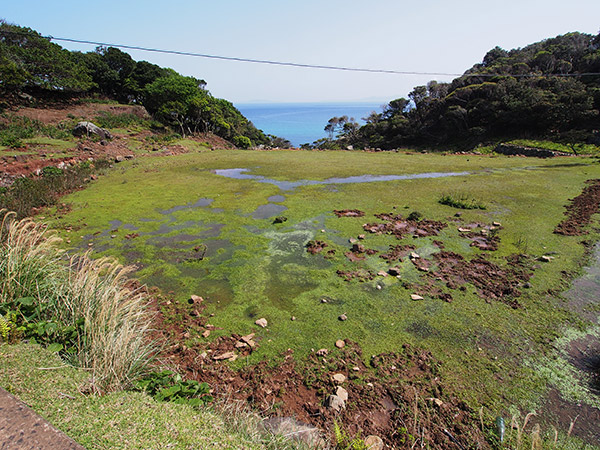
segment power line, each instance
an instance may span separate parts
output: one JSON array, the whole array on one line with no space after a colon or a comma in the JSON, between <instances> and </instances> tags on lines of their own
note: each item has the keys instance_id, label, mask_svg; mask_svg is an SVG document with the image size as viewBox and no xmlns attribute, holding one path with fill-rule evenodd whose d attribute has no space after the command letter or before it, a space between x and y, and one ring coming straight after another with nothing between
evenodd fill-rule
<instances>
[{"instance_id":1,"label":"power line","mask_svg":"<svg viewBox=\"0 0 600 450\"><path fill-rule=\"evenodd\" d=\"M440 76L459 77L480 77L489 78L501 76L520 78L533 77L567 77L600 76L600 72L553 74L516 74L494 73L457 73L437 72L405 71L382 69L375 69L352 67L309 64L291 62L257 59L216 55L182 51L161 49L123 44L117 44L78 39L48 36L40 36L43 38L50 40L107 47L111 47L157 53L230 61L302 68L333 70L353 72L405 75ZM30 33L14 31L2 30L0 33L22 35L28 35Z\"/></svg>"}]
</instances>

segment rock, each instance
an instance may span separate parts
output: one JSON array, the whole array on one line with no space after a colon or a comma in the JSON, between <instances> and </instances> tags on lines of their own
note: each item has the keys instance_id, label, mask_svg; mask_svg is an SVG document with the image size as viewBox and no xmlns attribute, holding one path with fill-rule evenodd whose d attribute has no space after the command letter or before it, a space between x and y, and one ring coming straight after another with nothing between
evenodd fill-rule
<instances>
[{"instance_id":1,"label":"rock","mask_svg":"<svg viewBox=\"0 0 600 450\"><path fill-rule=\"evenodd\" d=\"M203 302L205 300L200 296L199 296L192 294L188 300L188 303L191 304L198 304Z\"/></svg>"},{"instance_id":2,"label":"rock","mask_svg":"<svg viewBox=\"0 0 600 450\"><path fill-rule=\"evenodd\" d=\"M327 397L327 406L332 409L338 412L345 408L345 401L336 395L331 395Z\"/></svg>"},{"instance_id":3,"label":"rock","mask_svg":"<svg viewBox=\"0 0 600 450\"><path fill-rule=\"evenodd\" d=\"M346 376L340 373L337 373L332 376L332 377L335 382L340 384L346 381Z\"/></svg>"},{"instance_id":4,"label":"rock","mask_svg":"<svg viewBox=\"0 0 600 450\"><path fill-rule=\"evenodd\" d=\"M322 448L326 445L324 439L320 430L313 426L302 423L290 417L272 417L263 420L262 425L265 430L275 435L281 435L287 438L305 443L312 448Z\"/></svg>"},{"instance_id":5,"label":"rock","mask_svg":"<svg viewBox=\"0 0 600 450\"><path fill-rule=\"evenodd\" d=\"M352 245L353 244L357 242L358 241L354 238L350 238L349 241Z\"/></svg>"},{"instance_id":6,"label":"rock","mask_svg":"<svg viewBox=\"0 0 600 450\"><path fill-rule=\"evenodd\" d=\"M529 289L532 288L532 284L530 282L526 282L523 286L525 289Z\"/></svg>"},{"instance_id":7,"label":"rock","mask_svg":"<svg viewBox=\"0 0 600 450\"><path fill-rule=\"evenodd\" d=\"M328 303L328 300L326 298L322 298L321 301L321 303Z\"/></svg>"},{"instance_id":8,"label":"rock","mask_svg":"<svg viewBox=\"0 0 600 450\"><path fill-rule=\"evenodd\" d=\"M542 262L550 262L553 258L553 257L545 255L542 256L537 259Z\"/></svg>"},{"instance_id":9,"label":"rock","mask_svg":"<svg viewBox=\"0 0 600 450\"><path fill-rule=\"evenodd\" d=\"M458 231L462 233L463 232L469 232L472 230L468 228L459 227L458 230Z\"/></svg>"},{"instance_id":10,"label":"rock","mask_svg":"<svg viewBox=\"0 0 600 450\"><path fill-rule=\"evenodd\" d=\"M237 359L237 355L232 351L228 352L213 356L213 360L219 361L222 360L228 360L232 361L236 359Z\"/></svg>"},{"instance_id":11,"label":"rock","mask_svg":"<svg viewBox=\"0 0 600 450\"><path fill-rule=\"evenodd\" d=\"M251 342L253 342L253 339L255 335L255 333L250 333L252 334L246 335L241 337L240 340L250 345Z\"/></svg>"},{"instance_id":12,"label":"rock","mask_svg":"<svg viewBox=\"0 0 600 450\"><path fill-rule=\"evenodd\" d=\"M365 234L361 234L356 237L359 237L357 238L362 240L366 238Z\"/></svg>"},{"instance_id":13,"label":"rock","mask_svg":"<svg viewBox=\"0 0 600 450\"><path fill-rule=\"evenodd\" d=\"M119 155L115 157L114 160L117 163L123 162L126 159L123 156Z\"/></svg>"},{"instance_id":14,"label":"rock","mask_svg":"<svg viewBox=\"0 0 600 450\"><path fill-rule=\"evenodd\" d=\"M286 222L288 219L287 217L283 216L277 216L279 217L275 217L274 221L273 219L273 224L277 224Z\"/></svg>"},{"instance_id":15,"label":"rock","mask_svg":"<svg viewBox=\"0 0 600 450\"><path fill-rule=\"evenodd\" d=\"M417 294L411 294L411 299L416 301L418 300L422 300L425 299L421 296Z\"/></svg>"},{"instance_id":16,"label":"rock","mask_svg":"<svg viewBox=\"0 0 600 450\"><path fill-rule=\"evenodd\" d=\"M379 276L386 277L388 276L388 273L384 271L380 271L376 274Z\"/></svg>"},{"instance_id":17,"label":"rock","mask_svg":"<svg viewBox=\"0 0 600 450\"><path fill-rule=\"evenodd\" d=\"M127 154L129 155L125 155L125 159L129 160L134 159L134 155L132 154Z\"/></svg>"},{"instance_id":18,"label":"rock","mask_svg":"<svg viewBox=\"0 0 600 450\"><path fill-rule=\"evenodd\" d=\"M343 400L346 401L348 400L348 394L347 390L340 386L338 386L336 390L336 395Z\"/></svg>"},{"instance_id":19,"label":"rock","mask_svg":"<svg viewBox=\"0 0 600 450\"><path fill-rule=\"evenodd\" d=\"M344 348L346 344L345 345L345 341L341 339L336 341L335 346L340 349Z\"/></svg>"},{"instance_id":20,"label":"rock","mask_svg":"<svg viewBox=\"0 0 600 450\"><path fill-rule=\"evenodd\" d=\"M396 267L392 267L388 269L389 276L390 275L395 276L399 276L400 274L400 268Z\"/></svg>"},{"instance_id":21,"label":"rock","mask_svg":"<svg viewBox=\"0 0 600 450\"><path fill-rule=\"evenodd\" d=\"M324 348L320 349L316 352L317 357L318 356L326 356L328 353L329 352L328 349Z\"/></svg>"},{"instance_id":22,"label":"rock","mask_svg":"<svg viewBox=\"0 0 600 450\"><path fill-rule=\"evenodd\" d=\"M367 450L383 450L384 446L384 442L383 441L380 437L373 435L368 435L364 442Z\"/></svg>"},{"instance_id":23,"label":"rock","mask_svg":"<svg viewBox=\"0 0 600 450\"><path fill-rule=\"evenodd\" d=\"M261 318L257 320L256 319L255 324L263 328L266 328L268 324L268 322L265 318Z\"/></svg>"},{"instance_id":24,"label":"rock","mask_svg":"<svg viewBox=\"0 0 600 450\"><path fill-rule=\"evenodd\" d=\"M420 258L420 255L414 252L411 252L409 257L411 258L409 259L416 259Z\"/></svg>"},{"instance_id":25,"label":"rock","mask_svg":"<svg viewBox=\"0 0 600 450\"><path fill-rule=\"evenodd\" d=\"M500 227L502 226L500 222L495 221L491 224L495 227Z\"/></svg>"},{"instance_id":26,"label":"rock","mask_svg":"<svg viewBox=\"0 0 600 450\"><path fill-rule=\"evenodd\" d=\"M376 288L377 290L381 290L382 288L382 286L381 285L377 285Z\"/></svg>"},{"instance_id":27,"label":"rock","mask_svg":"<svg viewBox=\"0 0 600 450\"><path fill-rule=\"evenodd\" d=\"M72 134L77 137L87 136L88 138L92 134L99 136L101 140L108 139L112 139L112 135L108 130L101 128L90 122L79 122L72 131Z\"/></svg>"},{"instance_id":28,"label":"rock","mask_svg":"<svg viewBox=\"0 0 600 450\"><path fill-rule=\"evenodd\" d=\"M243 348L248 346L248 344L242 341L239 341L235 343L235 348Z\"/></svg>"},{"instance_id":29,"label":"rock","mask_svg":"<svg viewBox=\"0 0 600 450\"><path fill-rule=\"evenodd\" d=\"M356 366L354 366L352 370L356 372L359 372L360 371L360 367Z\"/></svg>"},{"instance_id":30,"label":"rock","mask_svg":"<svg viewBox=\"0 0 600 450\"><path fill-rule=\"evenodd\" d=\"M427 398L427 400L433 403L438 407L441 407L443 405L443 401L437 398Z\"/></svg>"},{"instance_id":31,"label":"rock","mask_svg":"<svg viewBox=\"0 0 600 450\"><path fill-rule=\"evenodd\" d=\"M344 312L344 314L342 314L337 318L341 321L345 321L347 320L347 316Z\"/></svg>"},{"instance_id":32,"label":"rock","mask_svg":"<svg viewBox=\"0 0 600 450\"><path fill-rule=\"evenodd\" d=\"M296 317L295 316L291 316L290 320L293 321L297 320L296 319Z\"/></svg>"},{"instance_id":33,"label":"rock","mask_svg":"<svg viewBox=\"0 0 600 450\"><path fill-rule=\"evenodd\" d=\"M210 330L206 330L202 333L202 337L207 338L210 336L211 331Z\"/></svg>"}]
</instances>

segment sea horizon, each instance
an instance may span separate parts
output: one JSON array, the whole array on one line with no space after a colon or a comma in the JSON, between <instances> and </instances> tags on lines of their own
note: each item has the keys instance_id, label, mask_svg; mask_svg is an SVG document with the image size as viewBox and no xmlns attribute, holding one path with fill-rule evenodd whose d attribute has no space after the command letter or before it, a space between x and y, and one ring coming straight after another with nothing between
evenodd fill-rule
<instances>
[{"instance_id":1,"label":"sea horizon","mask_svg":"<svg viewBox=\"0 0 600 450\"><path fill-rule=\"evenodd\" d=\"M380 113L385 102L365 102L358 101L354 102L252 102L235 104L242 114L250 120L255 126L266 134L274 135L289 140L295 148L307 143L311 143L326 136L324 129L330 118L344 116L352 117L361 124L365 123L363 119L373 111Z\"/></svg>"}]
</instances>

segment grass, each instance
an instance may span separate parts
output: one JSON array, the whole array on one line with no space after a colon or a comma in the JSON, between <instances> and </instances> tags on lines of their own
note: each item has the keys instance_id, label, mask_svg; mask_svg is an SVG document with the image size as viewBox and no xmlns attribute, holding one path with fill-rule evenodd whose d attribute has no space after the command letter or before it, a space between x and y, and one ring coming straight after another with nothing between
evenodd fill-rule
<instances>
[{"instance_id":1,"label":"grass","mask_svg":"<svg viewBox=\"0 0 600 450\"><path fill-rule=\"evenodd\" d=\"M600 151L600 147L590 144L574 144L573 146L565 144L550 141L530 140L521 139L517 140L513 140L506 143L511 144L528 147L543 149L567 153L582 155L597 155Z\"/></svg>"},{"instance_id":2,"label":"grass","mask_svg":"<svg viewBox=\"0 0 600 450\"><path fill-rule=\"evenodd\" d=\"M101 396L93 395L82 395L80 388L89 382L89 374L85 371L65 365L56 355L36 345L24 344L12 345L0 344L0 359L3 369L0 373L0 385L19 398L61 430L89 450L98 449L153 449L170 448L174 449L205 448L229 450L302 450L302 446L262 432L260 427L261 417L237 405L229 404L197 409L186 405L158 402L142 392L118 392Z\"/></svg>"},{"instance_id":3,"label":"grass","mask_svg":"<svg viewBox=\"0 0 600 450\"><path fill-rule=\"evenodd\" d=\"M549 383L543 357L568 324L579 321L556 293L568 287L564 274L585 262L584 239L598 239L595 231L584 237L555 235L551 232L563 216L565 203L580 193L587 179L600 177L600 166L590 159L549 160L484 156L381 154L350 152L269 152L215 151L164 158L151 158L124 163L87 189L66 197L72 212L52 221L74 248L95 248L99 255L114 256L141 267L135 276L166 291L173 291L177 301L185 301L191 292L205 297L212 324L223 329L210 334L212 339L224 334L256 332L261 348L248 359L233 364L253 363L264 358L274 359L289 347L300 360L312 348L331 348L337 339L350 339L360 343L366 356L392 350L406 343L429 350L442 362L442 376L470 405L483 405L496 414L511 404L526 410L537 409ZM401 281L418 282L420 275L410 263L401 263L402 281L390 277L365 283L345 282L336 275L336 270L359 267L377 272L388 267L376 254L357 264L350 264L342 254L349 249L348 239L364 232L361 224L376 220L372 214L393 211L405 215L418 210L425 218L448 222L451 212L437 201L442 192L473 192L487 209L465 210L460 219L464 223L501 221L499 249L488 256L496 263L506 265L502 257L525 251L534 259L544 254L554 254L554 261L537 267L529 289L522 289L521 309L513 309L501 303L481 299L472 287L454 295L452 304L429 298L415 303ZM282 180L321 179L369 174L410 174L426 172L468 171L473 175L376 183L302 186L286 192L269 183L223 178L210 171L225 168L249 168L249 173ZM470 258L481 253L462 237L452 223L439 237L448 249ZM286 223L274 225L271 218L256 216L256 209L274 195L284 195ZM311 239L325 240L338 254L332 261L306 254L304 244ZM381 251L398 242L389 236L368 235L363 244ZM424 258L437 251L430 238L407 239ZM336 218L332 210L357 208L366 212L365 218ZM194 246L207 245L207 256L200 262L186 259ZM267 317L270 327L256 330L256 317ZM208 199L205 206L193 206L200 199ZM343 313L349 314L345 323L336 319ZM133 239L124 238L133 231L140 236ZM324 296L332 300L326 304L319 302Z\"/></svg>"},{"instance_id":4,"label":"grass","mask_svg":"<svg viewBox=\"0 0 600 450\"><path fill-rule=\"evenodd\" d=\"M126 274L131 270L107 259L92 260L86 255L75 257L66 265L57 246L58 238L47 230L45 226L27 219L17 220L10 214L3 214L0 237L0 306L8 305L8 311L25 330L28 322L48 320L76 330L72 355L68 354L72 362L88 370L92 377L89 388L96 392L109 392L127 387L145 372L156 346L148 340L151 318L148 309L148 299L142 290L136 290L127 286ZM19 305L23 303L22 299L31 299L26 303L33 303L34 314L23 314Z\"/></svg>"}]
</instances>

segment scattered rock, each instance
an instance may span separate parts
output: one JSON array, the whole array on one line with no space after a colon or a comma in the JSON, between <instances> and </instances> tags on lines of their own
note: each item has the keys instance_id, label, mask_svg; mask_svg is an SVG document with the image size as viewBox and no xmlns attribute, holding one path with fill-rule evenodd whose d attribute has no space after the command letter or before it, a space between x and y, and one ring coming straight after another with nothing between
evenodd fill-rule
<instances>
[{"instance_id":1,"label":"scattered rock","mask_svg":"<svg viewBox=\"0 0 600 450\"><path fill-rule=\"evenodd\" d=\"M545 255L543 255L537 259L540 261L543 262L550 262L553 258L553 257Z\"/></svg>"},{"instance_id":2,"label":"scattered rock","mask_svg":"<svg viewBox=\"0 0 600 450\"><path fill-rule=\"evenodd\" d=\"M344 312L344 314L342 314L337 318L341 321L345 321L347 320L347 316Z\"/></svg>"},{"instance_id":3,"label":"scattered rock","mask_svg":"<svg viewBox=\"0 0 600 450\"><path fill-rule=\"evenodd\" d=\"M349 241L352 245L353 244L357 242L357 239L353 238L350 238Z\"/></svg>"},{"instance_id":4,"label":"scattered rock","mask_svg":"<svg viewBox=\"0 0 600 450\"><path fill-rule=\"evenodd\" d=\"M416 259L420 258L420 255L414 252L411 252L409 257L411 258L409 259Z\"/></svg>"},{"instance_id":5,"label":"scattered rock","mask_svg":"<svg viewBox=\"0 0 600 450\"><path fill-rule=\"evenodd\" d=\"M117 163L123 162L126 159L123 156L119 155L115 157L114 160Z\"/></svg>"},{"instance_id":6,"label":"scattered rock","mask_svg":"<svg viewBox=\"0 0 600 450\"><path fill-rule=\"evenodd\" d=\"M346 344L345 341L340 339L336 341L335 346L340 349L344 348Z\"/></svg>"},{"instance_id":7,"label":"scattered rock","mask_svg":"<svg viewBox=\"0 0 600 450\"><path fill-rule=\"evenodd\" d=\"M286 222L288 219L287 217L283 216L278 216L273 220L273 224L277 224Z\"/></svg>"},{"instance_id":8,"label":"scattered rock","mask_svg":"<svg viewBox=\"0 0 600 450\"><path fill-rule=\"evenodd\" d=\"M376 274L379 276L386 277L388 276L388 273L384 271L380 271Z\"/></svg>"},{"instance_id":9,"label":"scattered rock","mask_svg":"<svg viewBox=\"0 0 600 450\"><path fill-rule=\"evenodd\" d=\"M336 390L336 395L344 401L347 401L348 399L348 394L347 390L340 386L338 386Z\"/></svg>"},{"instance_id":10,"label":"scattered rock","mask_svg":"<svg viewBox=\"0 0 600 450\"><path fill-rule=\"evenodd\" d=\"M368 435L364 442L367 449L368 450L383 450L384 446L384 442L383 441L380 437L373 435Z\"/></svg>"},{"instance_id":11,"label":"scattered rock","mask_svg":"<svg viewBox=\"0 0 600 450\"><path fill-rule=\"evenodd\" d=\"M327 406L332 409L338 412L345 408L345 401L336 395L331 395L327 397Z\"/></svg>"},{"instance_id":12,"label":"scattered rock","mask_svg":"<svg viewBox=\"0 0 600 450\"><path fill-rule=\"evenodd\" d=\"M255 324L263 328L266 328L268 324L268 322L265 318L261 318L257 320L256 319Z\"/></svg>"},{"instance_id":13,"label":"scattered rock","mask_svg":"<svg viewBox=\"0 0 600 450\"><path fill-rule=\"evenodd\" d=\"M337 373L332 376L332 377L335 382L340 384L345 382L346 380L346 376L340 373Z\"/></svg>"},{"instance_id":14,"label":"scattered rock","mask_svg":"<svg viewBox=\"0 0 600 450\"><path fill-rule=\"evenodd\" d=\"M202 337L207 338L210 336L211 331L210 330L206 330L202 333Z\"/></svg>"},{"instance_id":15,"label":"scattered rock","mask_svg":"<svg viewBox=\"0 0 600 450\"><path fill-rule=\"evenodd\" d=\"M317 357L318 356L326 356L328 353L329 352L328 349L324 348L320 349L316 352Z\"/></svg>"},{"instance_id":16,"label":"scattered rock","mask_svg":"<svg viewBox=\"0 0 600 450\"><path fill-rule=\"evenodd\" d=\"M361 217L365 215L366 214L362 211L354 209L355 210L335 210L333 211L336 216L341 217Z\"/></svg>"},{"instance_id":17,"label":"scattered rock","mask_svg":"<svg viewBox=\"0 0 600 450\"><path fill-rule=\"evenodd\" d=\"M361 240L365 239L366 235L365 237L365 234L361 234L356 237L359 237L357 238Z\"/></svg>"},{"instance_id":18,"label":"scattered rock","mask_svg":"<svg viewBox=\"0 0 600 450\"><path fill-rule=\"evenodd\" d=\"M502 226L500 222L495 221L491 224L495 227L500 227Z\"/></svg>"},{"instance_id":19,"label":"scattered rock","mask_svg":"<svg viewBox=\"0 0 600 450\"><path fill-rule=\"evenodd\" d=\"M322 298L321 301L321 303L328 303L328 300L326 298Z\"/></svg>"},{"instance_id":20,"label":"scattered rock","mask_svg":"<svg viewBox=\"0 0 600 450\"><path fill-rule=\"evenodd\" d=\"M422 300L425 299L421 296L417 294L411 294L411 299L416 301L417 300Z\"/></svg>"}]
</instances>

